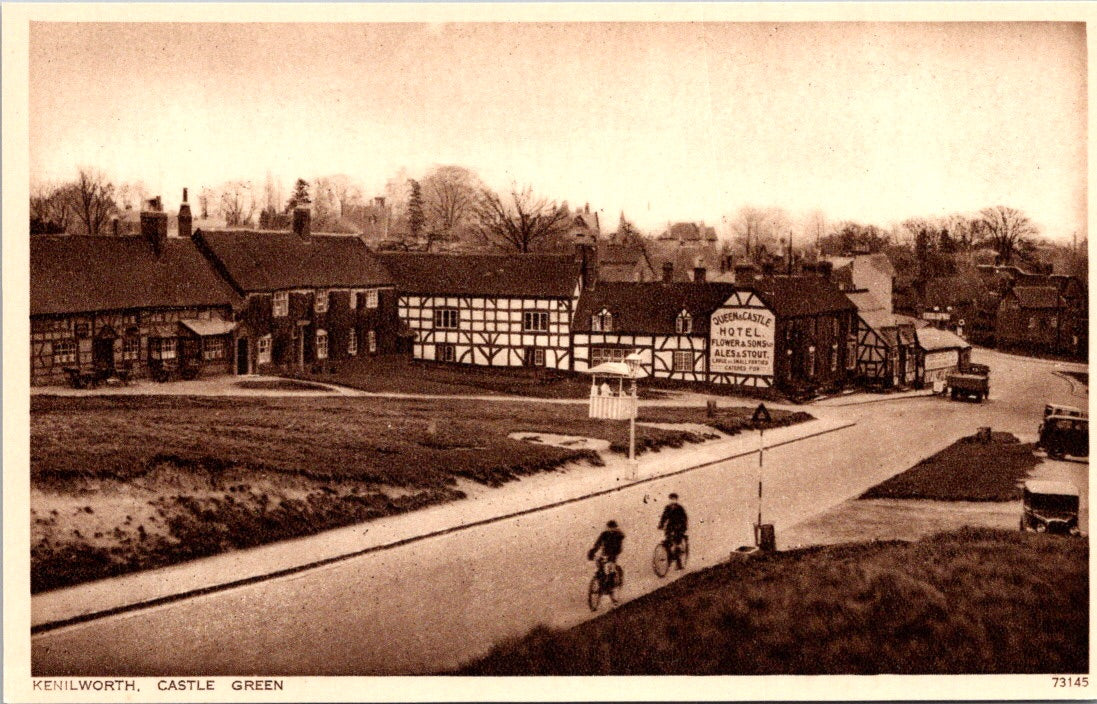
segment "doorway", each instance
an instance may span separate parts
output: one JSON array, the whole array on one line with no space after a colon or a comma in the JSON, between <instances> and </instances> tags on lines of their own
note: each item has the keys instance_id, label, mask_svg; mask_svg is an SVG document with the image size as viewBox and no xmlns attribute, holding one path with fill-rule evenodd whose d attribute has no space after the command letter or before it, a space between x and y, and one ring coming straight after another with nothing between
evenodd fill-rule
<instances>
[{"instance_id":1,"label":"doorway","mask_svg":"<svg viewBox=\"0 0 1097 704\"><path fill-rule=\"evenodd\" d=\"M249 372L249 353L248 338L241 338L237 340L236 359L236 373L239 375L247 375Z\"/></svg>"},{"instance_id":2,"label":"doorway","mask_svg":"<svg viewBox=\"0 0 1097 704\"><path fill-rule=\"evenodd\" d=\"M96 338L93 342L93 363L96 368L108 370L113 372L115 368L114 351L114 338Z\"/></svg>"}]
</instances>

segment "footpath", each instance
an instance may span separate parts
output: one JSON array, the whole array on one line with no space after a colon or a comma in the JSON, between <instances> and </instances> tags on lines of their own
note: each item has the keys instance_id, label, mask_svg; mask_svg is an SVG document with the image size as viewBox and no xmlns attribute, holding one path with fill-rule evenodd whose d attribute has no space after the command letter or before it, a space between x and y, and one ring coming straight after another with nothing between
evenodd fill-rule
<instances>
[{"instance_id":1,"label":"footpath","mask_svg":"<svg viewBox=\"0 0 1097 704\"><path fill-rule=\"evenodd\" d=\"M297 573L361 555L564 505L758 452L760 448L760 433L751 432L639 456L635 477L626 458L604 453L605 466L580 465L524 478L494 489L464 481L460 486L467 498L428 508L267 545L225 553L163 568L135 573L38 594L31 598L32 634L109 615L141 609ZM764 432L764 445L767 450L850 427L854 423L837 415Z\"/></svg>"}]
</instances>

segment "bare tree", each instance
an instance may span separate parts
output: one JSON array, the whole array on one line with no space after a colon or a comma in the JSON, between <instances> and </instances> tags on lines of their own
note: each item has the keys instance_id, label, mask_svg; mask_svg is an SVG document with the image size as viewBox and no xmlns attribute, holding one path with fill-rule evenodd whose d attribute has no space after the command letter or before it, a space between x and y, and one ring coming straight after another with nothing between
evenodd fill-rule
<instances>
[{"instance_id":1,"label":"bare tree","mask_svg":"<svg viewBox=\"0 0 1097 704\"><path fill-rule=\"evenodd\" d=\"M828 223L825 214L820 210L814 210L807 214L803 222L802 232L805 244L810 245L817 253L821 242L828 233Z\"/></svg>"},{"instance_id":2,"label":"bare tree","mask_svg":"<svg viewBox=\"0 0 1097 704\"><path fill-rule=\"evenodd\" d=\"M452 166L438 166L429 171L421 182L421 186L424 208L426 236L432 241L458 239L473 226L477 217L477 208L483 184L473 172L463 167Z\"/></svg>"},{"instance_id":3,"label":"bare tree","mask_svg":"<svg viewBox=\"0 0 1097 704\"><path fill-rule=\"evenodd\" d=\"M94 235L106 234L110 218L118 211L114 199L114 187L100 170L89 168L80 168L76 182L63 189L67 206L71 209L75 218L75 223L85 234Z\"/></svg>"},{"instance_id":4,"label":"bare tree","mask_svg":"<svg viewBox=\"0 0 1097 704\"><path fill-rule=\"evenodd\" d=\"M71 185L63 185L39 184L32 187L30 199L30 234L61 234L66 232L71 224L72 211L68 202Z\"/></svg>"},{"instance_id":5,"label":"bare tree","mask_svg":"<svg viewBox=\"0 0 1097 704\"><path fill-rule=\"evenodd\" d=\"M487 189L482 190L476 212L481 236L491 244L501 249L527 253L540 244L550 241L566 231L569 215L567 209L545 199L536 197L529 186L520 190L514 185L506 201L497 194Z\"/></svg>"},{"instance_id":6,"label":"bare tree","mask_svg":"<svg viewBox=\"0 0 1097 704\"><path fill-rule=\"evenodd\" d=\"M250 182L240 181L231 181L225 183L221 188L221 213L227 227L246 227L252 225L252 218L256 209L256 204Z\"/></svg>"},{"instance_id":7,"label":"bare tree","mask_svg":"<svg viewBox=\"0 0 1097 704\"><path fill-rule=\"evenodd\" d=\"M980 212L980 225L986 241L998 254L1002 264L1010 264L1015 256L1030 239L1038 234L1037 228L1021 211L1008 207L1000 205L984 209Z\"/></svg>"},{"instance_id":8,"label":"bare tree","mask_svg":"<svg viewBox=\"0 0 1097 704\"><path fill-rule=\"evenodd\" d=\"M740 241L746 258L757 261L764 253L773 251L781 239L787 237L792 227L791 221L785 211L779 208L762 208L747 206L739 209L732 221L731 227L734 238Z\"/></svg>"}]
</instances>

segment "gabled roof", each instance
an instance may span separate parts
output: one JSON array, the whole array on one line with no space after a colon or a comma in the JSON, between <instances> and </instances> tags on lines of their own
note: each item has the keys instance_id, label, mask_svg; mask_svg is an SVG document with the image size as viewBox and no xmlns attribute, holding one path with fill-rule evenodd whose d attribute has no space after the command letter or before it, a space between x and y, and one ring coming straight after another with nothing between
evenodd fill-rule
<instances>
[{"instance_id":1,"label":"gabled roof","mask_svg":"<svg viewBox=\"0 0 1097 704\"><path fill-rule=\"evenodd\" d=\"M818 275L764 277L755 279L752 286L769 307L780 317L794 317L841 311L855 311L856 307L842 291L832 282Z\"/></svg>"},{"instance_id":2,"label":"gabled roof","mask_svg":"<svg viewBox=\"0 0 1097 704\"><path fill-rule=\"evenodd\" d=\"M392 285L392 278L368 247L357 236L312 234L306 238L287 231L225 230L198 230L194 238L216 261L230 279L243 292L257 292L301 288L329 288Z\"/></svg>"},{"instance_id":3,"label":"gabled roof","mask_svg":"<svg viewBox=\"0 0 1097 704\"><path fill-rule=\"evenodd\" d=\"M1015 286L1012 290L1022 308L1035 309L1057 308L1060 304L1058 289L1054 286Z\"/></svg>"},{"instance_id":4,"label":"gabled roof","mask_svg":"<svg viewBox=\"0 0 1097 704\"><path fill-rule=\"evenodd\" d=\"M231 305L239 298L209 264L190 240L168 237L160 258L156 257L149 242L141 236L109 237L36 235L30 238L30 314L37 315L143 308Z\"/></svg>"},{"instance_id":5,"label":"gabled roof","mask_svg":"<svg viewBox=\"0 0 1097 704\"><path fill-rule=\"evenodd\" d=\"M972 346L962 338L951 332L930 327L916 329L917 340L920 347L927 351L932 351L950 349L966 349Z\"/></svg>"},{"instance_id":6,"label":"gabled roof","mask_svg":"<svg viewBox=\"0 0 1097 704\"><path fill-rule=\"evenodd\" d=\"M863 314L870 311L882 311L887 312L886 307L871 291L865 290L845 291L846 296L857 308L859 313Z\"/></svg>"},{"instance_id":7,"label":"gabled roof","mask_svg":"<svg viewBox=\"0 0 1097 704\"><path fill-rule=\"evenodd\" d=\"M738 289L730 284L702 282L599 282L593 290L586 289L580 297L572 327L574 332L591 331L591 317L606 309L613 315L613 331L676 335L676 321L683 309L691 316L694 333L707 333L709 316L717 309Z\"/></svg>"},{"instance_id":8,"label":"gabled roof","mask_svg":"<svg viewBox=\"0 0 1097 704\"><path fill-rule=\"evenodd\" d=\"M428 295L465 295L549 298L571 298L580 279L580 263L575 257L561 255L533 254L491 255L479 254L385 253L376 256L391 273L401 293Z\"/></svg>"}]
</instances>

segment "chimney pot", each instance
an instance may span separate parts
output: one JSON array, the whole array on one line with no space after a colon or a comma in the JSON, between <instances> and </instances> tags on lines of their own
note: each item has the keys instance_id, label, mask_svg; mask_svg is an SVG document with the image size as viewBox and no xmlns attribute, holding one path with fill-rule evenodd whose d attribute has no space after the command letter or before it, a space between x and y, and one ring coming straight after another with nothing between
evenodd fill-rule
<instances>
[{"instance_id":1,"label":"chimney pot","mask_svg":"<svg viewBox=\"0 0 1097 704\"><path fill-rule=\"evenodd\" d=\"M147 201L148 209L140 213L141 232L152 247L155 255L159 257L163 252L167 237L168 221L167 214L162 211L162 199L158 196Z\"/></svg>"}]
</instances>

